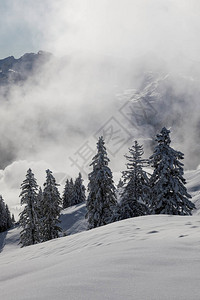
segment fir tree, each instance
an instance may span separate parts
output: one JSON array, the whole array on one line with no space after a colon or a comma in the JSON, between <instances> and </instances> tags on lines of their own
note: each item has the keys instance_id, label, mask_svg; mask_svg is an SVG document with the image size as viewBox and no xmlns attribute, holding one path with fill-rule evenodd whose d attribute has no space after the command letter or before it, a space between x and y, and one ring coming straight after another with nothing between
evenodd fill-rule
<instances>
[{"instance_id":1,"label":"fir tree","mask_svg":"<svg viewBox=\"0 0 200 300\"><path fill-rule=\"evenodd\" d=\"M74 183L72 178L71 177L70 182L67 178L65 185L63 194L62 199L63 203L63 207L64 209L71 206L78 204L78 195L76 190L75 183Z\"/></svg>"},{"instance_id":2,"label":"fir tree","mask_svg":"<svg viewBox=\"0 0 200 300\"><path fill-rule=\"evenodd\" d=\"M3 199L1 195L0 196L0 232L3 232L7 230L7 220L6 207Z\"/></svg>"},{"instance_id":3,"label":"fir tree","mask_svg":"<svg viewBox=\"0 0 200 300\"><path fill-rule=\"evenodd\" d=\"M75 185L72 178L71 177L69 184L69 198L70 206L76 205L77 203L76 204L77 200L77 197L75 187Z\"/></svg>"},{"instance_id":4,"label":"fir tree","mask_svg":"<svg viewBox=\"0 0 200 300\"><path fill-rule=\"evenodd\" d=\"M153 173L151 177L151 186L152 192L151 199L152 213L157 214L184 215L191 215L191 211L195 208L195 205L188 199L192 197L189 195L185 186L186 182L184 178L183 163L180 162L184 157L183 153L177 151L170 147L171 141L169 135L170 131L164 127L161 131L157 136L156 140L158 144L155 148L153 155L150 157L151 163L154 169Z\"/></svg>"},{"instance_id":5,"label":"fir tree","mask_svg":"<svg viewBox=\"0 0 200 300\"><path fill-rule=\"evenodd\" d=\"M64 209L71 206L71 202L70 191L70 183L68 179L67 178L65 185L62 199L63 203L63 209Z\"/></svg>"},{"instance_id":6,"label":"fir tree","mask_svg":"<svg viewBox=\"0 0 200 300\"><path fill-rule=\"evenodd\" d=\"M38 192L37 196L36 207L37 217L38 219L42 219L43 217L42 205L43 201L43 192L41 187L40 186Z\"/></svg>"},{"instance_id":7,"label":"fir tree","mask_svg":"<svg viewBox=\"0 0 200 300\"><path fill-rule=\"evenodd\" d=\"M42 242L43 240L43 234L42 236L43 231L44 215L43 210L44 212L43 205L43 192L41 187L39 187L38 193L37 195L35 211L36 215L36 223L38 234L38 238L39 242Z\"/></svg>"},{"instance_id":8,"label":"fir tree","mask_svg":"<svg viewBox=\"0 0 200 300\"><path fill-rule=\"evenodd\" d=\"M86 203L87 211L87 215L89 225L89 229L101 226L110 223L113 217L113 213L115 208L117 204L116 198L115 189L112 177L112 173L108 165L109 161L104 143L103 137L100 137L97 143L97 154L93 157L91 165L93 169L89 176L89 180L88 189L89 193L88 198Z\"/></svg>"},{"instance_id":9,"label":"fir tree","mask_svg":"<svg viewBox=\"0 0 200 300\"><path fill-rule=\"evenodd\" d=\"M44 187L42 203L42 212L43 218L42 227L43 225L42 234L42 241L47 241L58 237L61 230L59 226L60 221L59 220L62 202L57 186L58 186L55 179L50 170L46 170L46 182L44 183Z\"/></svg>"},{"instance_id":10,"label":"fir tree","mask_svg":"<svg viewBox=\"0 0 200 300\"><path fill-rule=\"evenodd\" d=\"M13 225L13 224L10 212L7 203L5 207L6 215L6 220L7 224L6 225L7 229L10 229Z\"/></svg>"},{"instance_id":11,"label":"fir tree","mask_svg":"<svg viewBox=\"0 0 200 300\"><path fill-rule=\"evenodd\" d=\"M79 204L85 202L86 198L85 191L85 186L83 185L83 181L81 173L78 174L80 175L76 178L74 186L76 197L76 204Z\"/></svg>"},{"instance_id":12,"label":"fir tree","mask_svg":"<svg viewBox=\"0 0 200 300\"><path fill-rule=\"evenodd\" d=\"M15 220L14 214L12 214L12 219L11 217L12 225L14 225L16 221Z\"/></svg>"},{"instance_id":13,"label":"fir tree","mask_svg":"<svg viewBox=\"0 0 200 300\"><path fill-rule=\"evenodd\" d=\"M146 215L148 212L148 207L147 207L149 200L149 195L150 191L148 181L149 181L146 173L142 168L147 165L147 160L141 158L144 153L142 144L140 146L136 140L134 144L129 150L130 155L124 155L128 161L127 166L127 170L123 172L123 177L124 187L122 192L122 196L120 205L121 209L121 214L120 218L123 219L139 216Z\"/></svg>"},{"instance_id":14,"label":"fir tree","mask_svg":"<svg viewBox=\"0 0 200 300\"><path fill-rule=\"evenodd\" d=\"M22 190L20 195L21 199L21 205L25 205L24 209L21 213L20 216L19 223L22 228L22 230L20 233L20 242L22 245L22 247L32 245L38 242L38 232L36 224L37 223L35 210L37 198L37 192L38 186L31 169L30 168L27 172L26 178L23 182L21 186L21 190Z\"/></svg>"}]
</instances>

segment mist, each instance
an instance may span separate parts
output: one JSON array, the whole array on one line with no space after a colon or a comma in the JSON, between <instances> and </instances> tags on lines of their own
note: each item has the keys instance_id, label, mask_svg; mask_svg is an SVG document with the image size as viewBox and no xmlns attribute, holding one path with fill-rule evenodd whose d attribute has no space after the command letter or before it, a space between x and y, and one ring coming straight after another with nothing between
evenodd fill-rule
<instances>
[{"instance_id":1,"label":"mist","mask_svg":"<svg viewBox=\"0 0 200 300\"><path fill-rule=\"evenodd\" d=\"M82 164L88 165L89 161L77 162L78 154L86 149L89 158L95 150L96 139L107 125L123 132L123 137L108 148L113 172L119 172L125 168L123 155L128 152L128 147L136 138L144 144L146 158L152 152L148 142L160 129L161 125L170 127L172 134L172 143L175 148L185 153L185 163L187 168L196 168L199 164L199 146L194 142L198 135L199 117L199 63L200 43L198 36L200 29L199 11L200 7L199 1L166 1L152 0L148 1L138 0L106 0L36 1L9 0L2 8L2 40L7 46L2 47L1 58L11 55L19 57L26 52L36 52L42 49L53 54L46 64L37 67L33 73L23 85L12 85L6 98L1 100L0 108L1 164L0 192L15 213L19 203L19 188L28 168L32 168L41 186L45 179L45 169L51 168L59 182L63 184L66 177L76 176L80 170L87 179L88 166L82 170ZM169 82L177 101L166 96L165 105L158 101L155 107L156 117L159 121L156 126L133 126L122 113L122 106L134 95L134 90L142 89L144 74L147 70L157 74L170 74ZM168 115L181 118L174 128ZM181 97L186 94L190 96L188 100L181 102ZM185 84L185 78L190 79L190 84Z\"/></svg>"}]
</instances>

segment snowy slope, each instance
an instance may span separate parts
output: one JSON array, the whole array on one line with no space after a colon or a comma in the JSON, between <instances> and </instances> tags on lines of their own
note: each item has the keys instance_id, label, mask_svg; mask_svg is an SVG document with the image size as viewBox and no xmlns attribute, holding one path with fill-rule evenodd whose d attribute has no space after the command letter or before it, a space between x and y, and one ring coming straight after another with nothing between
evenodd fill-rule
<instances>
[{"instance_id":1,"label":"snowy slope","mask_svg":"<svg viewBox=\"0 0 200 300\"><path fill-rule=\"evenodd\" d=\"M62 210L60 219L61 223L60 225L64 234L69 235L81 232L87 230L87 221L85 218L86 212L86 208L85 204L79 204L66 209ZM192 201L195 203L197 210L193 211L193 215L200 214L200 169L196 170L188 171L184 174L187 181L187 185L188 191L192 196ZM19 243L19 235L20 229L16 228L5 233L0 233L0 251L6 251L21 247L17 244ZM118 182L121 174L115 174L117 179L116 182Z\"/></svg>"},{"instance_id":2,"label":"snowy slope","mask_svg":"<svg viewBox=\"0 0 200 300\"><path fill-rule=\"evenodd\" d=\"M1 299L11 300L46 299L94 300L111 299L115 300L128 299L168 300L176 299L187 300L200 299L199 281L200 277L200 262L199 258L200 248L200 221L198 216L187 217L169 216L148 216L125 220L95 229L32 246L8 252L3 251L0 256L1 271L0 276L0 289Z\"/></svg>"},{"instance_id":3,"label":"snowy slope","mask_svg":"<svg viewBox=\"0 0 200 300\"><path fill-rule=\"evenodd\" d=\"M0 252L7 252L5 253L18 249L16 248L20 248L19 242L20 240L20 231L19 227L14 228L6 232L0 233Z\"/></svg>"},{"instance_id":4,"label":"snowy slope","mask_svg":"<svg viewBox=\"0 0 200 300\"><path fill-rule=\"evenodd\" d=\"M85 203L83 204L76 205L65 209L61 212L61 218L60 216L61 223L60 225L63 231L66 235L74 234L79 232L87 230L87 221L85 217L86 213L86 208Z\"/></svg>"},{"instance_id":5,"label":"snowy slope","mask_svg":"<svg viewBox=\"0 0 200 300\"><path fill-rule=\"evenodd\" d=\"M185 173L185 177L187 181L187 187L188 191L191 195L192 196L192 200L195 204L197 210L193 213L199 215L200 213L200 169L195 170L188 171Z\"/></svg>"},{"instance_id":6,"label":"snowy slope","mask_svg":"<svg viewBox=\"0 0 200 300\"><path fill-rule=\"evenodd\" d=\"M62 210L60 219L61 223L60 226L62 228L62 232L61 235L69 235L77 233L82 231L86 231L87 229L87 221L85 218L86 212L86 208L85 204L80 204L68 208L63 210ZM19 242L20 240L19 238L21 229L18 227L15 228L8 231L9 232L0 233L0 252L4 251L5 252L6 252L20 248Z\"/></svg>"},{"instance_id":7,"label":"snowy slope","mask_svg":"<svg viewBox=\"0 0 200 300\"><path fill-rule=\"evenodd\" d=\"M198 285L200 278L200 262L199 258L200 248L200 170L186 172L187 186L189 192L193 197L197 209L192 217L166 216L149 216L130 219L92 230L86 232L87 222L85 218L86 208L84 203L63 210L61 216L61 227L67 236L41 244L20 249L19 240L19 229L15 228L5 233L0 233L0 264L1 268L0 283L0 291L1 299L11 300L46 299L78 299L90 299L94 300L111 299L142 299L155 300L181 299L186 300L200 299L200 292Z\"/></svg>"}]
</instances>

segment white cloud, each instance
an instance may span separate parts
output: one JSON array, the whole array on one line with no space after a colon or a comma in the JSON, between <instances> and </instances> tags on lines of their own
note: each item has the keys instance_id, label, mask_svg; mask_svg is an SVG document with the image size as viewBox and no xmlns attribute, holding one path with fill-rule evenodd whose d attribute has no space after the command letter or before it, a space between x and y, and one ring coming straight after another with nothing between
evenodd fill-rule
<instances>
[{"instance_id":1,"label":"white cloud","mask_svg":"<svg viewBox=\"0 0 200 300\"><path fill-rule=\"evenodd\" d=\"M21 190L20 190L22 182L25 180L28 168L29 169L30 167L37 181L37 184L43 188L43 185L46 179L46 170L48 169L52 170L53 174L57 181L57 182L62 184L59 188L61 193L63 188L63 184L65 181L66 177L66 173L59 172L55 169L48 163L44 161L32 161L20 160L14 162L6 167L5 169L0 171L0 190L3 197L5 201L9 206L12 213L14 213L16 218L18 218L18 215L21 210L20 201L20 197L19 197Z\"/></svg>"},{"instance_id":2,"label":"white cloud","mask_svg":"<svg viewBox=\"0 0 200 300\"><path fill-rule=\"evenodd\" d=\"M170 0L163 2L159 0L101 0L56 0L33 1L9 0L2 16L0 23L4 40L9 47L9 54L15 53L22 54L30 49L42 49L50 51L59 57L66 55L59 63L52 62L42 70L38 70L35 77L28 81L24 87L14 87L10 93L9 102L1 103L0 116L1 123L0 130L1 143L7 150L7 155L13 154L16 161L1 172L0 192L9 196L4 198L9 204L14 205L18 202L19 187L29 167L34 168L39 182L43 181L44 172L47 167L74 176L79 170L72 170L68 158L109 118L115 114L117 109L115 94L118 85L121 90L125 87L135 88L136 83L135 72L136 58L150 53L154 53L152 65L156 65L159 57L167 61L169 71L177 71L177 65L185 71L190 70L191 62L198 60L200 49L200 43L199 39L200 25L199 12L200 2L194 0L188 1ZM192 133L193 123L187 132Z\"/></svg>"}]
</instances>

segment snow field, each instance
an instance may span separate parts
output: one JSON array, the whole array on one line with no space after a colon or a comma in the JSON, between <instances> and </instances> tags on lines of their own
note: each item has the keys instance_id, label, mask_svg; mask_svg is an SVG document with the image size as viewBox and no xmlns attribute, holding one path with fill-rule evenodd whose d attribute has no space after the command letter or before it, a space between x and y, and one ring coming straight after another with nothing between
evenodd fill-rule
<instances>
[{"instance_id":1,"label":"snow field","mask_svg":"<svg viewBox=\"0 0 200 300\"><path fill-rule=\"evenodd\" d=\"M189 193L191 193L197 209L192 217L184 216L173 216L161 215L147 216L129 219L91 230L86 232L87 224L85 218L86 208L84 203L63 210L61 214L61 227L67 236L44 243L23 248L18 245L20 229L16 228L0 234L0 264L1 268L0 279L0 299L13 300L37 300L41 299L98 300L106 299L119 300L196 300L200 299L199 281L200 277L200 220L198 215L200 207L200 170L186 172L187 186Z\"/></svg>"},{"instance_id":2,"label":"snow field","mask_svg":"<svg viewBox=\"0 0 200 300\"><path fill-rule=\"evenodd\" d=\"M2 299L10 300L46 299L77 299L86 300L114 299L118 300L125 299L150 299L167 300L172 299L195 300L200 298L200 292L198 284L200 279L200 261L199 257L200 247L200 221L198 216L186 217L161 215L163 216L148 216L129 219L98 228L44 243L8 252L3 251L0 256L1 273L0 278L0 291Z\"/></svg>"}]
</instances>

